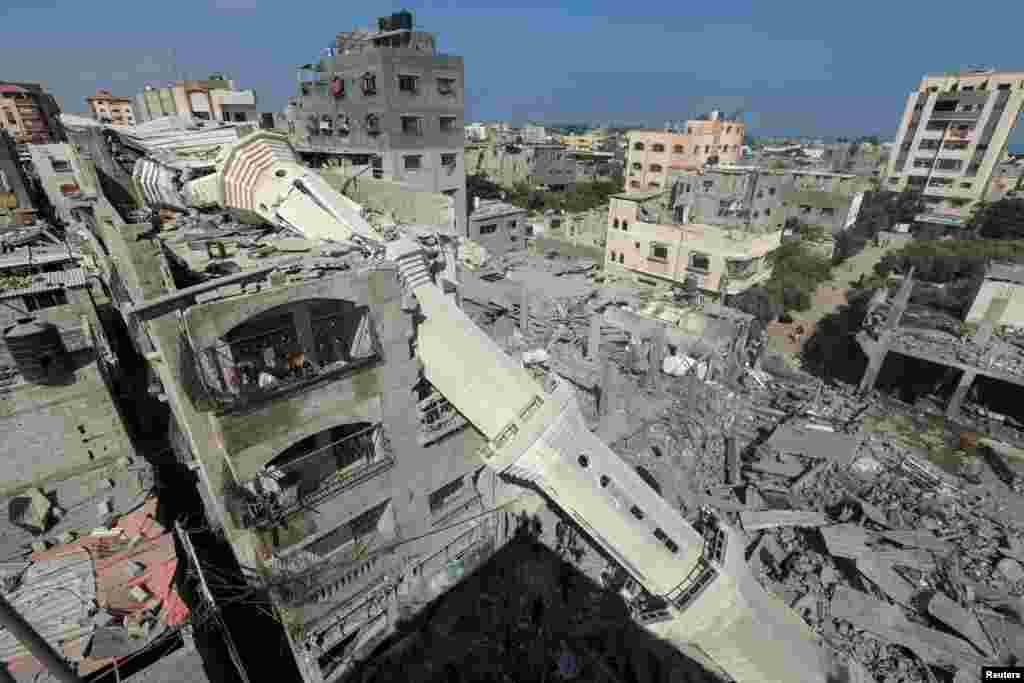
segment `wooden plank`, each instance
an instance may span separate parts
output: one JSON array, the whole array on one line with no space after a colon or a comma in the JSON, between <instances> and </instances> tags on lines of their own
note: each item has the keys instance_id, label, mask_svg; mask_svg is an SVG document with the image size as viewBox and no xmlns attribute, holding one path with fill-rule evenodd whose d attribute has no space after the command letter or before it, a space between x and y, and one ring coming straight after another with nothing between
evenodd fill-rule
<instances>
[{"instance_id":1,"label":"wooden plank","mask_svg":"<svg viewBox=\"0 0 1024 683\"><path fill-rule=\"evenodd\" d=\"M789 510L776 510L748 511L740 511L740 517L743 528L748 531L754 531L785 526L794 527L813 527L822 526L828 523L826 514L815 511Z\"/></svg>"},{"instance_id":2,"label":"wooden plank","mask_svg":"<svg viewBox=\"0 0 1024 683\"><path fill-rule=\"evenodd\" d=\"M928 602L928 611L935 618L954 629L963 636L982 652L989 656L995 656L995 652L990 641L986 636L976 616L942 593L935 593Z\"/></svg>"}]
</instances>

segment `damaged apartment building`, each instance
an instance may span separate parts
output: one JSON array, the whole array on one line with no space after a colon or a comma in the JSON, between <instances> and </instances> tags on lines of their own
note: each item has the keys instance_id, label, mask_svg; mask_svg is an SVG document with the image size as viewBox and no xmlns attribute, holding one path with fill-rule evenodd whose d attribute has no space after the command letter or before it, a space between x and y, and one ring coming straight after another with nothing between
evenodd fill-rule
<instances>
[{"instance_id":1,"label":"damaged apartment building","mask_svg":"<svg viewBox=\"0 0 1024 683\"><path fill-rule=\"evenodd\" d=\"M416 354L418 318L399 284L396 267L366 260L360 252L290 234L234 212L186 210L164 180L174 170L200 178L211 169L180 155L162 170L137 174L136 193L163 211L161 228L101 201L89 223L103 276L172 412L178 457L197 471L211 523L222 528L242 566L256 567L272 595L305 681L336 681L356 658L370 651L403 617L417 611L494 553L515 531L514 517L521 506L535 505L535 497L498 480L476 454L486 441L426 380ZM368 219L387 230L400 223L417 234L427 249L453 263L447 239L453 231L450 197L383 180L327 171L321 177L367 212ZM259 132L252 140L288 146L282 138ZM180 148L201 131L186 131Z\"/></svg>"},{"instance_id":2,"label":"damaged apartment building","mask_svg":"<svg viewBox=\"0 0 1024 683\"><path fill-rule=\"evenodd\" d=\"M425 191L442 193L453 198L457 226L463 230L466 212L464 149L464 70L463 57L439 52L435 34L414 29L412 13L402 12L378 19L377 30L360 30L338 33L334 42L317 62L299 67L299 94L291 100L287 110L295 149L314 162L344 163L358 172L372 172L373 176L401 182Z\"/></svg>"},{"instance_id":3,"label":"damaged apartment building","mask_svg":"<svg viewBox=\"0 0 1024 683\"><path fill-rule=\"evenodd\" d=\"M575 156L565 145L508 143L474 143L466 147L466 173L471 174L483 174L502 186L511 187L524 183L534 186L544 186L555 191L573 186L577 180L577 162Z\"/></svg>"}]
</instances>

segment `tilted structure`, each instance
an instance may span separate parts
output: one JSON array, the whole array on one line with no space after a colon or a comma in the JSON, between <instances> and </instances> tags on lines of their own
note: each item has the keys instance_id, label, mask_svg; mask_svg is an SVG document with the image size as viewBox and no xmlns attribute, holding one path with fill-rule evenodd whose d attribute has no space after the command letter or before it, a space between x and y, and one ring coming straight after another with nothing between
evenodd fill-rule
<instances>
[{"instance_id":1,"label":"tilted structure","mask_svg":"<svg viewBox=\"0 0 1024 683\"><path fill-rule=\"evenodd\" d=\"M273 225L293 230L309 239L339 243L363 250L370 258L397 264L401 282L422 316L414 344L426 378L488 441L478 452L484 464L498 475L538 488L632 577L631 603L636 619L655 635L689 649L698 648L741 683L823 683L827 680L824 654L810 629L787 606L765 593L746 569L742 538L708 511L695 529L586 426L571 386L550 378L540 382L476 326L434 282L427 254L418 239L395 231L385 237L365 220L359 205L334 190L323 178L300 164L285 138L269 133L253 133L221 151L216 173L186 183L183 196L200 197L230 209L254 212Z\"/></svg>"}]
</instances>

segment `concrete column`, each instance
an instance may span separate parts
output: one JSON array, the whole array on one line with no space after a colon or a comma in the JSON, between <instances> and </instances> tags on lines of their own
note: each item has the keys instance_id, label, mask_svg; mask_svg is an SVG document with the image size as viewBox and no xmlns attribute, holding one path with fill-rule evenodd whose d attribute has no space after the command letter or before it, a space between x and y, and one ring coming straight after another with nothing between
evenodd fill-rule
<instances>
[{"instance_id":1,"label":"concrete column","mask_svg":"<svg viewBox=\"0 0 1024 683\"><path fill-rule=\"evenodd\" d=\"M886 356L888 352L888 343L889 337L888 332L883 331L873 350L869 356L869 362L860 383L859 388L859 393L866 393L873 389Z\"/></svg>"},{"instance_id":2,"label":"concrete column","mask_svg":"<svg viewBox=\"0 0 1024 683\"><path fill-rule=\"evenodd\" d=\"M663 376L661 371L667 348L667 335L665 327L660 327L653 337L650 355L650 365L648 373L649 380L655 387L661 387Z\"/></svg>"},{"instance_id":3,"label":"concrete column","mask_svg":"<svg viewBox=\"0 0 1024 683\"><path fill-rule=\"evenodd\" d=\"M736 486L740 481L740 468L739 455L735 437L730 435L725 437L724 442L725 468L725 484Z\"/></svg>"},{"instance_id":4,"label":"concrete column","mask_svg":"<svg viewBox=\"0 0 1024 683\"><path fill-rule=\"evenodd\" d=\"M526 285L524 284L521 290L520 315L520 328L521 332L525 338L529 338L530 331L529 324L529 292Z\"/></svg>"},{"instance_id":5,"label":"concrete column","mask_svg":"<svg viewBox=\"0 0 1024 683\"><path fill-rule=\"evenodd\" d=\"M315 365L319 364L318 348L316 348L315 339L312 328L311 312L308 306L299 305L293 309L293 314L299 343L306 353L306 358Z\"/></svg>"},{"instance_id":6,"label":"concrete column","mask_svg":"<svg viewBox=\"0 0 1024 683\"><path fill-rule=\"evenodd\" d=\"M601 327L603 316L596 312L591 314L588 340L587 347L587 357L591 362L600 363L600 355Z\"/></svg>"},{"instance_id":7,"label":"concrete column","mask_svg":"<svg viewBox=\"0 0 1024 683\"><path fill-rule=\"evenodd\" d=\"M898 326L900 320L908 305L914 282L913 283L914 268L912 267L907 274L900 287L886 322L886 330L894 330Z\"/></svg>"},{"instance_id":8,"label":"concrete column","mask_svg":"<svg viewBox=\"0 0 1024 683\"><path fill-rule=\"evenodd\" d=\"M959 415L961 405L977 375L977 372L970 370L965 370L946 408L946 415L948 419L956 419Z\"/></svg>"},{"instance_id":9,"label":"concrete column","mask_svg":"<svg viewBox=\"0 0 1024 683\"><path fill-rule=\"evenodd\" d=\"M614 363L610 360L604 360L602 367L602 373L599 402L599 416L606 417L612 413L612 395L614 392Z\"/></svg>"}]
</instances>

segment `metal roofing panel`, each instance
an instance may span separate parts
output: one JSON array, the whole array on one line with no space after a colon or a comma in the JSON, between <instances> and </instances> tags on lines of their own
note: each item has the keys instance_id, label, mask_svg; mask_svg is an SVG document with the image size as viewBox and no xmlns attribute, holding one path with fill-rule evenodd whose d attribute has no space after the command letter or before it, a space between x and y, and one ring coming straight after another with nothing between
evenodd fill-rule
<instances>
[{"instance_id":1,"label":"metal roofing panel","mask_svg":"<svg viewBox=\"0 0 1024 683\"><path fill-rule=\"evenodd\" d=\"M87 285L86 273L81 267L62 271L43 273L33 276L33 281L31 285L23 288L6 290L0 293L0 300L8 299L22 296L42 293L65 288L70 289L81 288Z\"/></svg>"}]
</instances>

